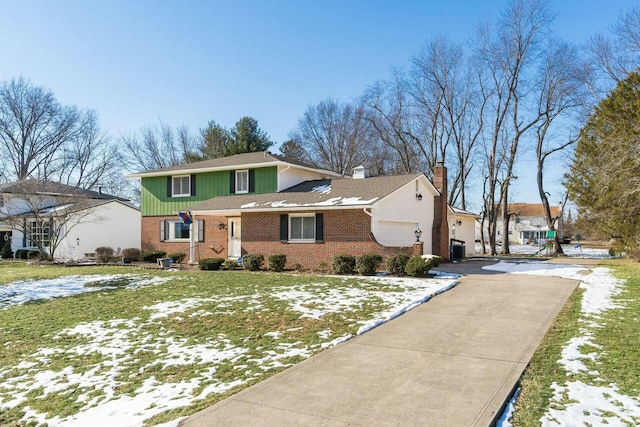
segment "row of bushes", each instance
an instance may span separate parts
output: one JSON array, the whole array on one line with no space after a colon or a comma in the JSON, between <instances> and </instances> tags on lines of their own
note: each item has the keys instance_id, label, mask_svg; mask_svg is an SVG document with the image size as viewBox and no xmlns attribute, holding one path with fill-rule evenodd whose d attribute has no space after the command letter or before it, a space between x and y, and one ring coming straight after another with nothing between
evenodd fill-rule
<instances>
[{"instance_id":1,"label":"row of bushes","mask_svg":"<svg viewBox=\"0 0 640 427\"><path fill-rule=\"evenodd\" d=\"M22 249L18 249L20 250L16 250L14 255L15 259L43 259L42 255L40 251L36 249L32 250ZM4 254L2 258L5 258ZM11 257L6 257L9 258Z\"/></svg>"},{"instance_id":2,"label":"row of bushes","mask_svg":"<svg viewBox=\"0 0 640 427\"><path fill-rule=\"evenodd\" d=\"M422 277L427 276L430 269L436 267L440 264L441 258L437 257L430 257L426 258L418 255L412 257L403 254L399 254L388 257L386 263L387 272L392 275L399 276L409 275L407 276ZM332 267L333 271L337 274L352 274L356 272L362 275L373 275L383 260L381 256L377 254L366 254L356 257L346 254L334 255Z\"/></svg>"},{"instance_id":3,"label":"row of bushes","mask_svg":"<svg viewBox=\"0 0 640 427\"><path fill-rule=\"evenodd\" d=\"M161 258L171 258L175 264L183 262L186 257L186 254L182 252L173 253L168 255L165 251L149 250L142 251L136 248L126 248L121 251L122 258L126 258L131 261L140 261L144 262L157 263L157 260ZM117 255L115 250L110 247L99 247L95 249L96 256L100 261L105 263L111 261L113 257Z\"/></svg>"},{"instance_id":4,"label":"row of bushes","mask_svg":"<svg viewBox=\"0 0 640 427\"><path fill-rule=\"evenodd\" d=\"M422 277L427 276L430 269L436 267L440 264L441 258L437 257L408 256L400 254L388 257L386 263L388 273L397 276L407 276ZM346 254L340 254L333 257L332 269L335 274L352 274L356 272L362 275L374 275L383 260L382 256L375 254L365 254L357 257ZM238 263L233 260L226 260L222 258L205 258L199 261L199 269L204 270L218 270L223 267L230 269L238 267ZM261 269L265 260L263 254L249 254L242 257L242 268L250 271L257 271ZM284 271L286 263L286 254L275 254L268 257L268 270L278 272Z\"/></svg>"},{"instance_id":5,"label":"row of bushes","mask_svg":"<svg viewBox=\"0 0 640 427\"><path fill-rule=\"evenodd\" d=\"M223 266L228 269L233 269L239 267L240 265L236 260L226 260L222 258L204 258L199 261L199 268L202 270L217 270ZM257 271L261 269L265 260L263 254L249 254L242 257L242 268L251 271ZM283 272L286 264L286 255L282 254L275 254L268 257L268 270L276 272Z\"/></svg>"}]
</instances>

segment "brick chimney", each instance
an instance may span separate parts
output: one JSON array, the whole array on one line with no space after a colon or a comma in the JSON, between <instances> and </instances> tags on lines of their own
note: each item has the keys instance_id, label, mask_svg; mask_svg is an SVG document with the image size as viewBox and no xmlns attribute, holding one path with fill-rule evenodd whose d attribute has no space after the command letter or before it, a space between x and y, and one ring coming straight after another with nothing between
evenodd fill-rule
<instances>
[{"instance_id":1,"label":"brick chimney","mask_svg":"<svg viewBox=\"0 0 640 427\"><path fill-rule=\"evenodd\" d=\"M433 170L433 183L436 189L439 191L440 195L435 197L434 204L434 220L432 230L432 253L439 256L444 260L449 260L449 231L447 215L448 213L447 199L448 195L447 188L447 170L442 161L439 161Z\"/></svg>"}]
</instances>

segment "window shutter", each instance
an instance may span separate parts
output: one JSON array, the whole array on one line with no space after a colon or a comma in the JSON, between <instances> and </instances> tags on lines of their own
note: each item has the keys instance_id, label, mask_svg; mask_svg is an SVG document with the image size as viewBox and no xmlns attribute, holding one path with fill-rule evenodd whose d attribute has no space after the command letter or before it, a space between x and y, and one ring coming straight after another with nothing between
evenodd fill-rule
<instances>
[{"instance_id":1,"label":"window shutter","mask_svg":"<svg viewBox=\"0 0 640 427\"><path fill-rule=\"evenodd\" d=\"M191 174L190 179L190 194L191 196L195 196L196 194L196 176L195 174Z\"/></svg>"},{"instance_id":2,"label":"window shutter","mask_svg":"<svg viewBox=\"0 0 640 427\"><path fill-rule=\"evenodd\" d=\"M286 214L281 214L280 217L280 241L285 244L288 240L288 215Z\"/></svg>"},{"instance_id":3,"label":"window shutter","mask_svg":"<svg viewBox=\"0 0 640 427\"><path fill-rule=\"evenodd\" d=\"M160 223L160 241L162 242L166 240L165 236L166 230L167 228L164 220L161 220Z\"/></svg>"},{"instance_id":4,"label":"window shutter","mask_svg":"<svg viewBox=\"0 0 640 427\"><path fill-rule=\"evenodd\" d=\"M204 242L204 219L199 219L197 220L198 236L198 242Z\"/></svg>"},{"instance_id":5,"label":"window shutter","mask_svg":"<svg viewBox=\"0 0 640 427\"><path fill-rule=\"evenodd\" d=\"M27 246L27 225L26 220L23 220L23 240L22 244L23 248L26 248Z\"/></svg>"},{"instance_id":6,"label":"window shutter","mask_svg":"<svg viewBox=\"0 0 640 427\"><path fill-rule=\"evenodd\" d=\"M235 172L236 171L232 170L230 172L230 194L235 194Z\"/></svg>"},{"instance_id":7,"label":"window shutter","mask_svg":"<svg viewBox=\"0 0 640 427\"><path fill-rule=\"evenodd\" d=\"M171 176L167 176L167 197L170 198L172 197L172 178Z\"/></svg>"},{"instance_id":8,"label":"window shutter","mask_svg":"<svg viewBox=\"0 0 640 427\"><path fill-rule=\"evenodd\" d=\"M316 228L316 243L323 243L324 241L324 230L323 217L323 213L317 213L316 216L315 226Z\"/></svg>"},{"instance_id":9,"label":"window shutter","mask_svg":"<svg viewBox=\"0 0 640 427\"><path fill-rule=\"evenodd\" d=\"M255 191L255 170L252 169L248 171L249 185L248 193L254 193Z\"/></svg>"}]
</instances>

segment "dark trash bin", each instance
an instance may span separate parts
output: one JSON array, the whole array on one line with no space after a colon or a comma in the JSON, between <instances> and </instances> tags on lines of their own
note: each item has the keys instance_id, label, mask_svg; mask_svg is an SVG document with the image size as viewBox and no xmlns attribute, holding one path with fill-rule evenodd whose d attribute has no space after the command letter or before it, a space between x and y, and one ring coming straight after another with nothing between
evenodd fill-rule
<instances>
[{"instance_id":1,"label":"dark trash bin","mask_svg":"<svg viewBox=\"0 0 640 427\"><path fill-rule=\"evenodd\" d=\"M453 244L451 248L451 259L455 261L457 261L462 260L465 256L465 246L460 244Z\"/></svg>"}]
</instances>

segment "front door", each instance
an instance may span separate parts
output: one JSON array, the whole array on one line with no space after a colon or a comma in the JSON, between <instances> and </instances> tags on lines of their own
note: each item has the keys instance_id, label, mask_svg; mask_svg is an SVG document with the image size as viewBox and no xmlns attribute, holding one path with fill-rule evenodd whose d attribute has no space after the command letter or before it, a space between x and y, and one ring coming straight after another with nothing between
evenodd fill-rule
<instances>
[{"instance_id":1,"label":"front door","mask_svg":"<svg viewBox=\"0 0 640 427\"><path fill-rule=\"evenodd\" d=\"M7 244L11 245L12 231L0 231L0 250L6 244Z\"/></svg>"},{"instance_id":2,"label":"front door","mask_svg":"<svg viewBox=\"0 0 640 427\"><path fill-rule=\"evenodd\" d=\"M230 218L228 221L228 257L231 258L237 259L241 257L241 222L240 218Z\"/></svg>"}]
</instances>

